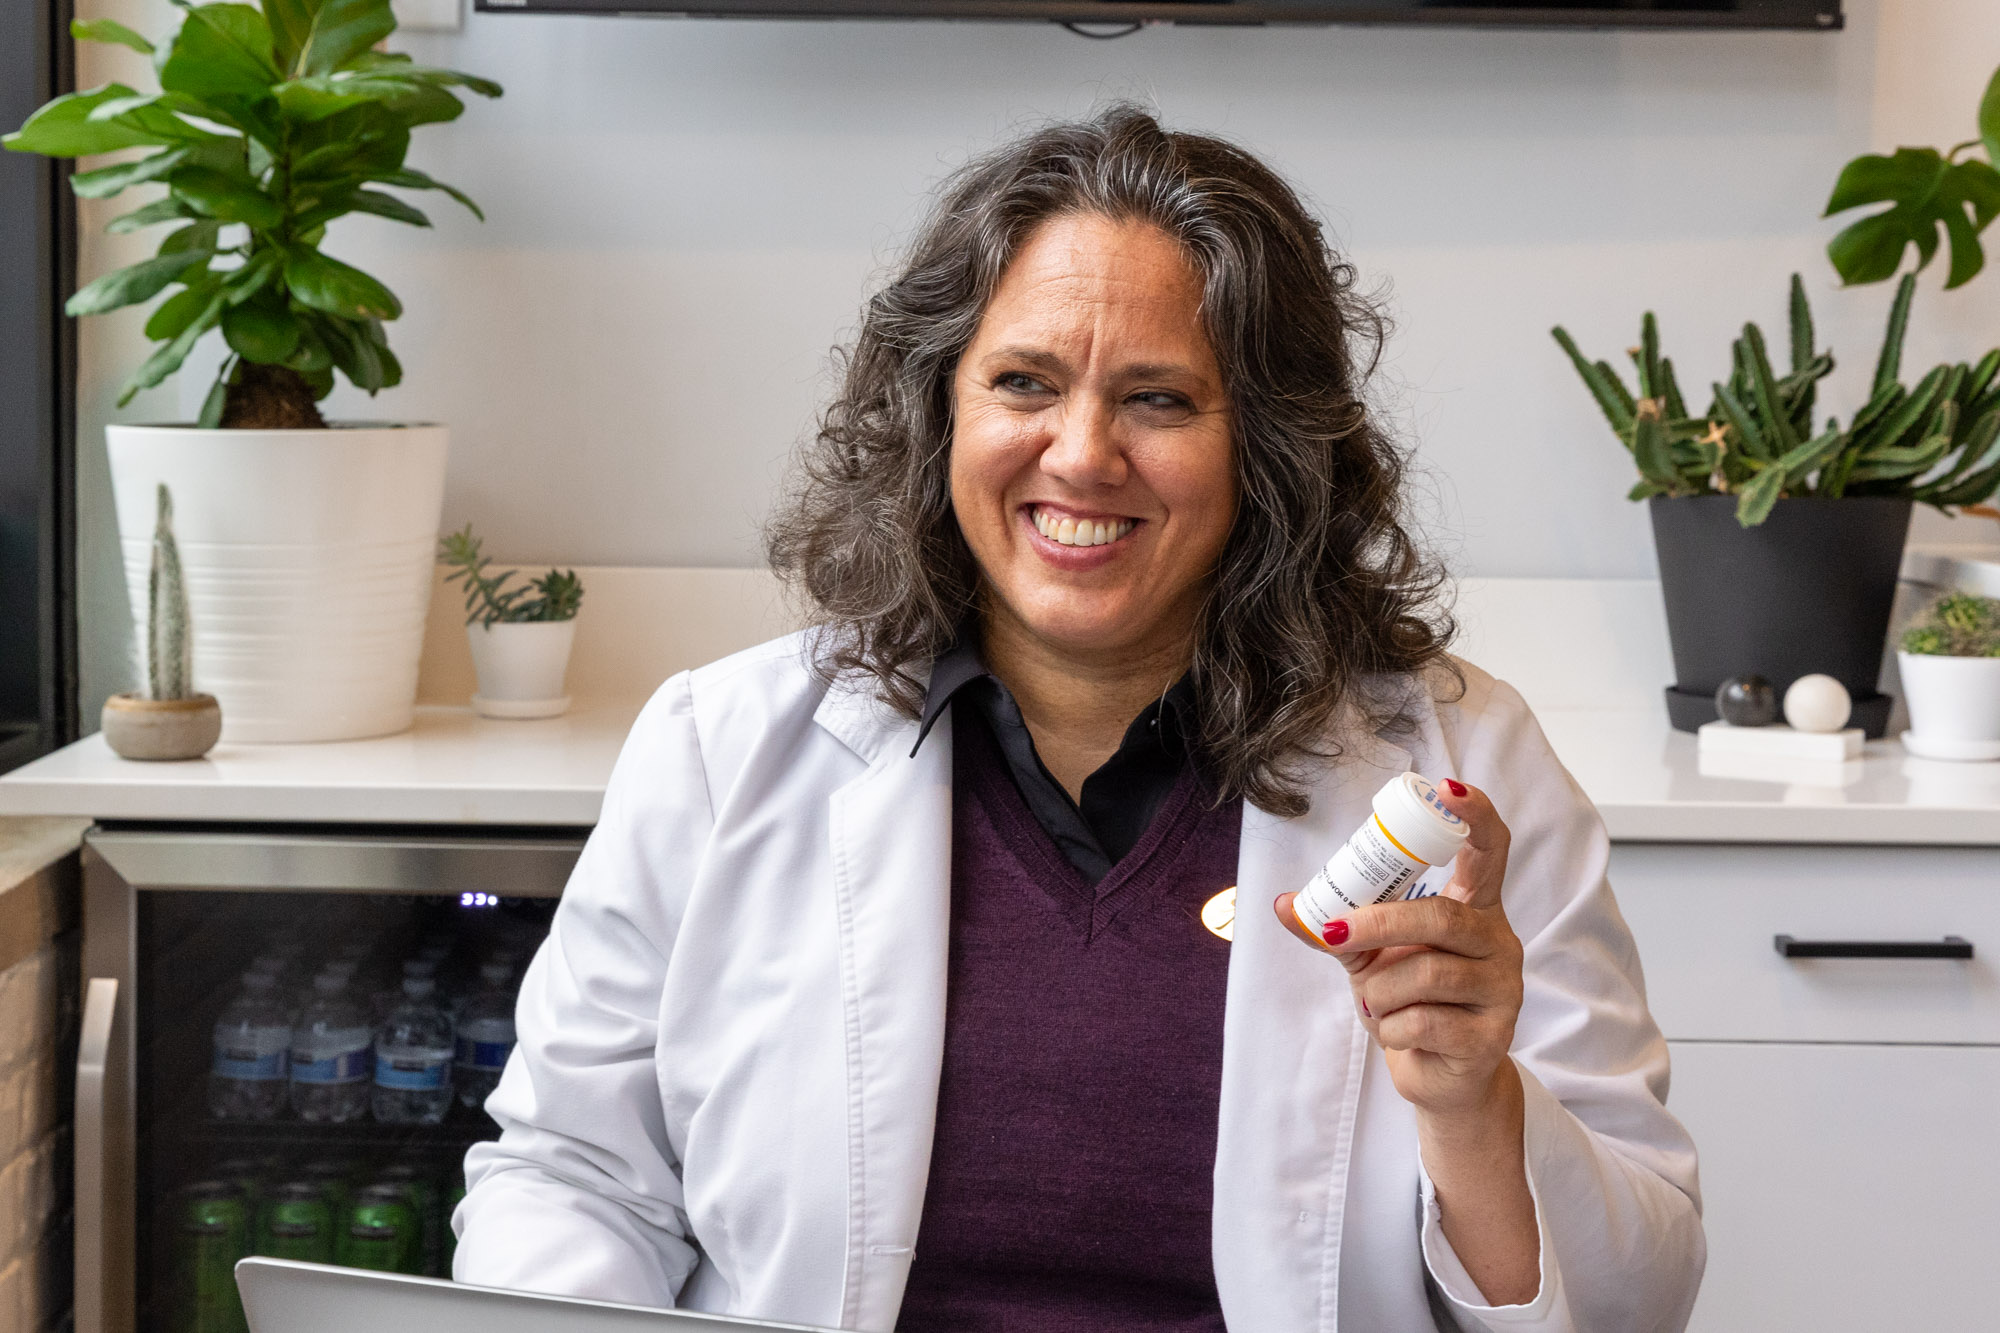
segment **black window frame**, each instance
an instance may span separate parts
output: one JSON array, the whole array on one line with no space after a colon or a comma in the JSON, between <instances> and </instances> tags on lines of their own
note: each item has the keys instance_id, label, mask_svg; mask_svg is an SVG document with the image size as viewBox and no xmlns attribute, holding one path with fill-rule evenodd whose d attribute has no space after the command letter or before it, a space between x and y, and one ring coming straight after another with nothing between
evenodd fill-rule
<instances>
[{"instance_id":1,"label":"black window frame","mask_svg":"<svg viewBox=\"0 0 2000 1333\"><path fill-rule=\"evenodd\" d=\"M0 773L72 741L78 734L75 435L75 328L60 308L74 281L76 254L75 208L67 183L71 165L26 154L0 153ZM0 129L13 130L41 103L74 87L74 47L68 33L72 0L9 0L0 6Z\"/></svg>"}]
</instances>

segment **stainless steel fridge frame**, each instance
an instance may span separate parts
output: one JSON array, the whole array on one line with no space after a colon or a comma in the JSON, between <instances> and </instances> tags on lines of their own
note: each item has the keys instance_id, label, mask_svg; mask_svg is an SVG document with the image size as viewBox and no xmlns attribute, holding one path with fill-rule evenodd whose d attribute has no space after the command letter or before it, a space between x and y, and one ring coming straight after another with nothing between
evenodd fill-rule
<instances>
[{"instance_id":1,"label":"stainless steel fridge frame","mask_svg":"<svg viewBox=\"0 0 2000 1333\"><path fill-rule=\"evenodd\" d=\"M589 830L568 828L515 830L448 828L421 830L334 826L272 830L102 822L84 837L82 973L84 994L75 1088L74 1333L137 1333L137 1051L138 905L140 893L186 891L292 892L454 896L475 891L525 898L559 898Z\"/></svg>"}]
</instances>

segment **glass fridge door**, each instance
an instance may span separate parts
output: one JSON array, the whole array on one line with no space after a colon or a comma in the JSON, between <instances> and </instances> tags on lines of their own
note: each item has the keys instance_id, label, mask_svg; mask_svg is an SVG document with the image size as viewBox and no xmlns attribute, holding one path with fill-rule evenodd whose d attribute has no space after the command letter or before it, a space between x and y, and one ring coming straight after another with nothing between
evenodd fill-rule
<instances>
[{"instance_id":1,"label":"glass fridge door","mask_svg":"<svg viewBox=\"0 0 2000 1333\"><path fill-rule=\"evenodd\" d=\"M514 990L545 933L581 839L312 837L304 849L271 834L218 844L212 834L100 829L86 861L86 963L95 979L109 952L91 931L114 916L130 932L119 1001L125 1021L129 1060L129 1149L118 1134L103 1135L105 1158L128 1154L126 1169L100 1172L115 1196L119 1175L129 1178L130 1237L97 1236L97 1256L79 1225L79 1284L103 1282L102 1328L189 1333L242 1333L231 1267L249 1253L448 1277L453 1245L448 1216L462 1191L465 1148L498 1132L481 1107L512 1047ZM409 852L395 874L381 874L383 851Z\"/></svg>"}]
</instances>

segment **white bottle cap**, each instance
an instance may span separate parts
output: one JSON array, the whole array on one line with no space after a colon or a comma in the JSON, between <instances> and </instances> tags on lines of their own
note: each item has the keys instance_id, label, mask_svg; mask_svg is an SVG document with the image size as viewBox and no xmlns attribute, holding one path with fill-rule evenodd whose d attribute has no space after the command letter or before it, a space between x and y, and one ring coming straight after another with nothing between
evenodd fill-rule
<instances>
[{"instance_id":1,"label":"white bottle cap","mask_svg":"<svg viewBox=\"0 0 2000 1333\"><path fill-rule=\"evenodd\" d=\"M1415 773L1406 773L1384 786L1375 796L1372 808L1388 833L1408 854L1431 865L1440 865L1452 859L1463 845L1470 829L1461 818L1447 809L1431 783Z\"/></svg>"}]
</instances>

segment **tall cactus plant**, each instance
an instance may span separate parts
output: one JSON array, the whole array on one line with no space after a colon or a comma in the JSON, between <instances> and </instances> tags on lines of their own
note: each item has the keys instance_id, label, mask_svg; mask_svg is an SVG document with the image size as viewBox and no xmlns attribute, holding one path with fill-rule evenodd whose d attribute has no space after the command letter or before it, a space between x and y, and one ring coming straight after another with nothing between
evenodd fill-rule
<instances>
[{"instance_id":1,"label":"tall cactus plant","mask_svg":"<svg viewBox=\"0 0 2000 1333\"><path fill-rule=\"evenodd\" d=\"M193 698L188 604L179 552L172 526L172 500L169 488L163 483L157 487L157 513L148 586L148 697L157 701Z\"/></svg>"},{"instance_id":2,"label":"tall cactus plant","mask_svg":"<svg viewBox=\"0 0 2000 1333\"><path fill-rule=\"evenodd\" d=\"M1867 403L1844 428L1831 417L1815 435L1813 421L1818 383L1834 369L1832 354L1816 349L1812 316L1798 274L1790 286L1789 373L1776 371L1762 329L1750 322L1734 343L1730 377L1712 385L1712 403L1698 416L1689 412L1670 359L1661 355L1657 324L1650 311L1643 317L1640 345L1629 352L1638 374L1635 393L1608 361L1590 361L1560 326L1552 331L1641 474L1628 499L1722 493L1738 496L1738 520L1745 527L1761 524L1781 497L1905 496L1944 510L1978 504L2000 491L2000 348L1973 364L1939 365L1910 389L1901 380L1902 348L1915 286L1914 275L1905 275L1893 304Z\"/></svg>"}]
</instances>

